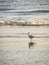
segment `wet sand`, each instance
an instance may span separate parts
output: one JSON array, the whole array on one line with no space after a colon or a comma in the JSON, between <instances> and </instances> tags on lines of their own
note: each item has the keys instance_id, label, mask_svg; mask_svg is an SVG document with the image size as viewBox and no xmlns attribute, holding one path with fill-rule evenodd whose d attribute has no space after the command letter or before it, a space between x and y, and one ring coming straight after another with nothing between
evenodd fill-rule
<instances>
[{"instance_id":1,"label":"wet sand","mask_svg":"<svg viewBox=\"0 0 49 65\"><path fill-rule=\"evenodd\" d=\"M33 40L32 40L34 43L37 43L35 45L32 46L32 48L28 48L28 45L30 41L29 39L27 36L26 38L17 38L17 37L14 38L14 37L5 37L5 38L0 38L0 65L49 65L49 38L33 38ZM22 31L23 33L24 31L22 31L22 29L24 29L25 30L25 32L28 32L26 31L28 29L28 31L30 30L31 31L30 29L34 30L34 33L37 30L36 34L38 32L38 30L40 30L39 34L41 32L44 32L45 31L45 33L49 33L48 31L49 28L48 26L47 28L45 27L44 29L43 27L37 28L34 27L34 28L31 27L31 28L30 27L26 29L26 28L18 28L18 30L16 31L15 32L20 31L21 32ZM0 31L1 31L0 34L1 34L1 32L2 32L2 35L4 33L5 36L5 32L7 33L8 32L10 34L11 31L13 31L12 33L14 32L14 30L16 30L17 28L16 27L12 27L11 30L10 30L10 28L7 27L7 28L6 27L3 30L1 26ZM2 31L4 31L5 29L8 29L5 32L2 32ZM20 30L21 29L21 31ZM43 29L41 30L41 29ZM47 36L47 34L46 35ZM16 29L15 29L16 28ZM9 31L10 30L10 31ZM46 31L47 30L47 31ZM7 34L6 34L7 35ZM49 34L48 34L49 35Z\"/></svg>"}]
</instances>

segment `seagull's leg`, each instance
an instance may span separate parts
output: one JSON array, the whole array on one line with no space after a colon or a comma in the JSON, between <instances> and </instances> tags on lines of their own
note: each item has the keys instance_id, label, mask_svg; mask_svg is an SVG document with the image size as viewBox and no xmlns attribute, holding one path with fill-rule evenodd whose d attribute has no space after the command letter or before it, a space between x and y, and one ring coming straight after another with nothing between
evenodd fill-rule
<instances>
[{"instance_id":1,"label":"seagull's leg","mask_svg":"<svg viewBox=\"0 0 49 65\"><path fill-rule=\"evenodd\" d=\"M32 43L32 39L31 37L31 41Z\"/></svg>"}]
</instances>

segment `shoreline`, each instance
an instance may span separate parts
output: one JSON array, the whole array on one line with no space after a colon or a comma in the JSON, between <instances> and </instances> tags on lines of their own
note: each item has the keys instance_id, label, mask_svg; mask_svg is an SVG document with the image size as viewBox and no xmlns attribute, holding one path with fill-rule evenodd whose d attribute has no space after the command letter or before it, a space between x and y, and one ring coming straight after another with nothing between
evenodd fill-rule
<instances>
[{"instance_id":1,"label":"shoreline","mask_svg":"<svg viewBox=\"0 0 49 65\"><path fill-rule=\"evenodd\" d=\"M21 20L10 20L6 21L4 20L0 20L0 26L5 26L9 25L12 26L49 26L49 21L34 21L32 20L33 21L29 20L31 21L27 20L29 21Z\"/></svg>"},{"instance_id":2,"label":"shoreline","mask_svg":"<svg viewBox=\"0 0 49 65\"><path fill-rule=\"evenodd\" d=\"M49 24L0 24L0 26L49 26Z\"/></svg>"}]
</instances>

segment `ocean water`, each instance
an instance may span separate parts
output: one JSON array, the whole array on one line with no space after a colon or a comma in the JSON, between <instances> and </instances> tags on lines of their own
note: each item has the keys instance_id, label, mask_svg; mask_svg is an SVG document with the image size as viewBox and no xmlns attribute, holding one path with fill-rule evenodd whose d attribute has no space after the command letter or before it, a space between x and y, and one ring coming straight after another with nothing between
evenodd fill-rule
<instances>
[{"instance_id":1,"label":"ocean water","mask_svg":"<svg viewBox=\"0 0 49 65\"><path fill-rule=\"evenodd\" d=\"M27 20L29 19L34 20L48 20L49 22L49 0L0 0L0 19L5 20L16 20L14 19L18 20L22 20L20 19Z\"/></svg>"},{"instance_id":2,"label":"ocean water","mask_svg":"<svg viewBox=\"0 0 49 65\"><path fill-rule=\"evenodd\" d=\"M29 27L25 26L0 26L0 65L49 65L49 26L27 26ZM29 37L28 39L28 34L26 33L31 32L34 37L32 40L32 42L36 43L31 47L33 48L29 48L28 45L30 41Z\"/></svg>"}]
</instances>

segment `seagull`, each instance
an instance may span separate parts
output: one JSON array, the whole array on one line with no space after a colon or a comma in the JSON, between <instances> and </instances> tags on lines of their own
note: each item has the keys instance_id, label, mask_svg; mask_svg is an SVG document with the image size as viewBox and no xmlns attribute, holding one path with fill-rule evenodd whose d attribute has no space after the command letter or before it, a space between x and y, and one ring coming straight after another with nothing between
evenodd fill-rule
<instances>
[{"instance_id":1,"label":"seagull","mask_svg":"<svg viewBox=\"0 0 49 65\"><path fill-rule=\"evenodd\" d=\"M32 38L33 38L35 37L31 34L33 33L28 32L28 36L31 40L32 42Z\"/></svg>"}]
</instances>

